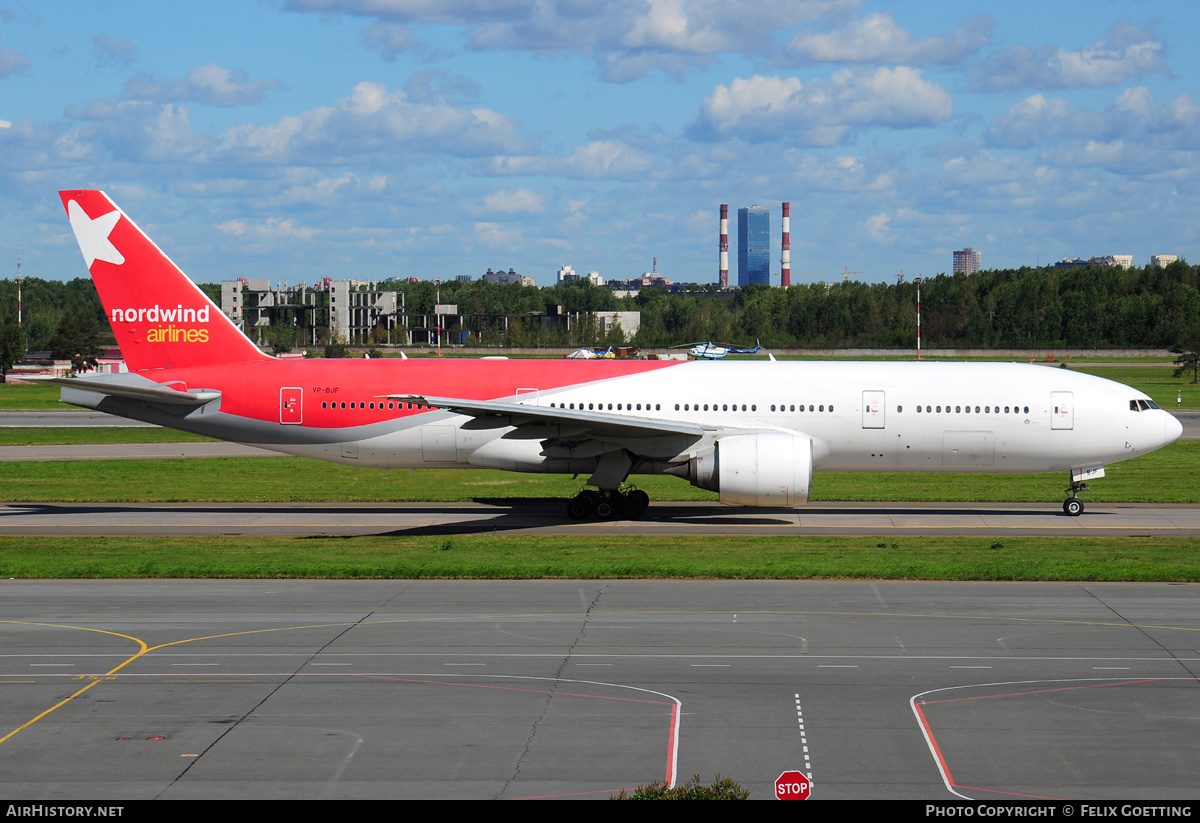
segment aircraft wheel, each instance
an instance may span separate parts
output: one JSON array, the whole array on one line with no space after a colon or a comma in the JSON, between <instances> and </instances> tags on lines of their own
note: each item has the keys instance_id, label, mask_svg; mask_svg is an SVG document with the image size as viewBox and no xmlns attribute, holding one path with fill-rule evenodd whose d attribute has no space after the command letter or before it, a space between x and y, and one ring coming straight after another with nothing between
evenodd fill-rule
<instances>
[{"instance_id":1,"label":"aircraft wheel","mask_svg":"<svg viewBox=\"0 0 1200 823\"><path fill-rule=\"evenodd\" d=\"M1079 516L1084 510L1084 505L1082 501L1077 498L1068 498L1063 505L1063 512L1069 516Z\"/></svg>"},{"instance_id":2,"label":"aircraft wheel","mask_svg":"<svg viewBox=\"0 0 1200 823\"><path fill-rule=\"evenodd\" d=\"M648 507L650 502L649 496L643 491L639 490L635 490L628 495L627 502L627 508L630 519L639 519Z\"/></svg>"},{"instance_id":3,"label":"aircraft wheel","mask_svg":"<svg viewBox=\"0 0 1200 823\"><path fill-rule=\"evenodd\" d=\"M601 497L596 503L594 512L596 519L605 520L611 519L616 516L616 507L612 501Z\"/></svg>"},{"instance_id":4,"label":"aircraft wheel","mask_svg":"<svg viewBox=\"0 0 1200 823\"><path fill-rule=\"evenodd\" d=\"M567 514L570 519L575 520L584 520L588 515L589 511L589 507L584 500L579 497L571 498L567 503Z\"/></svg>"}]
</instances>

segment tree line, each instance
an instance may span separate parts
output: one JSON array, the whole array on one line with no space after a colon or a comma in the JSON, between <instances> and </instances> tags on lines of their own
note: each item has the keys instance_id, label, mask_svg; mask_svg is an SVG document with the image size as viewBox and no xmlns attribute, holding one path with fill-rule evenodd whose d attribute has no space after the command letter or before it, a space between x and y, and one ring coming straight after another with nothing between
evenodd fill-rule
<instances>
[{"instance_id":1,"label":"tree line","mask_svg":"<svg viewBox=\"0 0 1200 823\"><path fill-rule=\"evenodd\" d=\"M457 305L460 314L521 316L535 313L640 311L641 325L637 335L625 341L648 348L704 341L783 348L871 347L876 348L916 347L917 287L913 282L872 284L855 281L832 284L806 283L788 288L753 286L722 291L713 286L692 286L674 292L658 287L619 298L611 291L580 279L548 288L452 281L441 284L441 303ZM1020 268L926 278L921 285L922 346L928 347L1016 348L1047 347L1098 348L1170 348L1200 328L1200 267L1179 261L1168 266L1124 269L1098 266L1063 269ZM23 330L27 350L58 350L79 346L80 334L111 338L100 302L90 279L55 281L26 278L23 290ZM432 313L437 298L433 282L383 283L379 287L402 292L409 315ZM0 328L17 325L16 282L0 279ZM538 334L541 346L570 345L593 342ZM529 342L530 334L513 332L506 345ZM201 287L219 303L219 286L207 283Z\"/></svg>"}]
</instances>

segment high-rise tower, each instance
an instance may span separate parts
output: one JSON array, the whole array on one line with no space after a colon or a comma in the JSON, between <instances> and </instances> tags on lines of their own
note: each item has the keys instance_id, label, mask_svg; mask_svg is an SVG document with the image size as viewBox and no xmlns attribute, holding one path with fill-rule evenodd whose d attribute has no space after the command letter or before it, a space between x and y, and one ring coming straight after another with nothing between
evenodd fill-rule
<instances>
[{"instance_id":1,"label":"high-rise tower","mask_svg":"<svg viewBox=\"0 0 1200 823\"><path fill-rule=\"evenodd\" d=\"M754 284L770 284L770 224L769 209L756 205L738 210L739 239L738 260L738 286Z\"/></svg>"}]
</instances>

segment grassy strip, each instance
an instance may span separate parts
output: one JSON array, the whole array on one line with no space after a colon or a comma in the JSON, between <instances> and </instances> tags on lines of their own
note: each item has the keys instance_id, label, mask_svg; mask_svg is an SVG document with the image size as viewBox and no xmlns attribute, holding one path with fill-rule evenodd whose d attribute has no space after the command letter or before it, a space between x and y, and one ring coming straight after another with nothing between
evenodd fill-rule
<instances>
[{"instance_id":1,"label":"grassy strip","mask_svg":"<svg viewBox=\"0 0 1200 823\"><path fill-rule=\"evenodd\" d=\"M36 537L0 538L0 577L26 579L182 578L509 579L569 578L574 579L849 579L1045 581L1200 581L1200 540L1133 538L1038 538L906 537L882 542L876 538L698 536L694 537L614 536L588 535L576 538L521 535L434 537L376 536L331 538L245 537Z\"/></svg>"},{"instance_id":2,"label":"grassy strip","mask_svg":"<svg viewBox=\"0 0 1200 823\"><path fill-rule=\"evenodd\" d=\"M165 428L125 427L103 428L75 427L53 428L38 427L34 428L0 428L0 446L27 445L69 445L124 444L191 442L213 442L211 438Z\"/></svg>"},{"instance_id":3,"label":"grassy strip","mask_svg":"<svg viewBox=\"0 0 1200 823\"><path fill-rule=\"evenodd\" d=\"M1191 384L1188 377L1173 377L1173 366L1117 365L1104 367L1072 366L1073 370L1083 372L1128 385L1148 395L1164 409L1195 409L1200 407L1200 384Z\"/></svg>"},{"instance_id":4,"label":"grassy strip","mask_svg":"<svg viewBox=\"0 0 1200 823\"><path fill-rule=\"evenodd\" d=\"M507 501L570 497L582 487L583 480L560 475L520 474L489 470L449 470L385 471L285 457L0 463L0 499L18 502L274 502ZM1059 501L1067 484L1066 473L1036 474L816 473L813 484L812 501L1029 502ZM1093 490L1085 495L1086 502L1122 502L1200 503L1200 485L1195 482L1195 466L1200 464L1200 441L1179 441L1157 452L1106 468L1107 476L1092 484ZM693 487L680 478L658 476L633 478L654 500L716 500L716 495Z\"/></svg>"},{"instance_id":5,"label":"grassy strip","mask_svg":"<svg viewBox=\"0 0 1200 823\"><path fill-rule=\"evenodd\" d=\"M60 391L59 386L47 383L31 383L27 384L3 383L0 387L0 411L49 411L70 410L76 408L59 402Z\"/></svg>"}]
</instances>

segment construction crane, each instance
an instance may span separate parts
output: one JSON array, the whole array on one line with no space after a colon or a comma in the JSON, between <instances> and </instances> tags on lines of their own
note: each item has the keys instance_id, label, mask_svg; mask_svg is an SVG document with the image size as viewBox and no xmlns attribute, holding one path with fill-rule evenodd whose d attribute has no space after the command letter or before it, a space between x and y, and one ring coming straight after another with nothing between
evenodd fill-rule
<instances>
[{"instance_id":1,"label":"construction crane","mask_svg":"<svg viewBox=\"0 0 1200 823\"><path fill-rule=\"evenodd\" d=\"M850 275L855 274L862 274L862 271L852 271L845 267L842 273L844 277L844 281L848 282Z\"/></svg>"}]
</instances>

